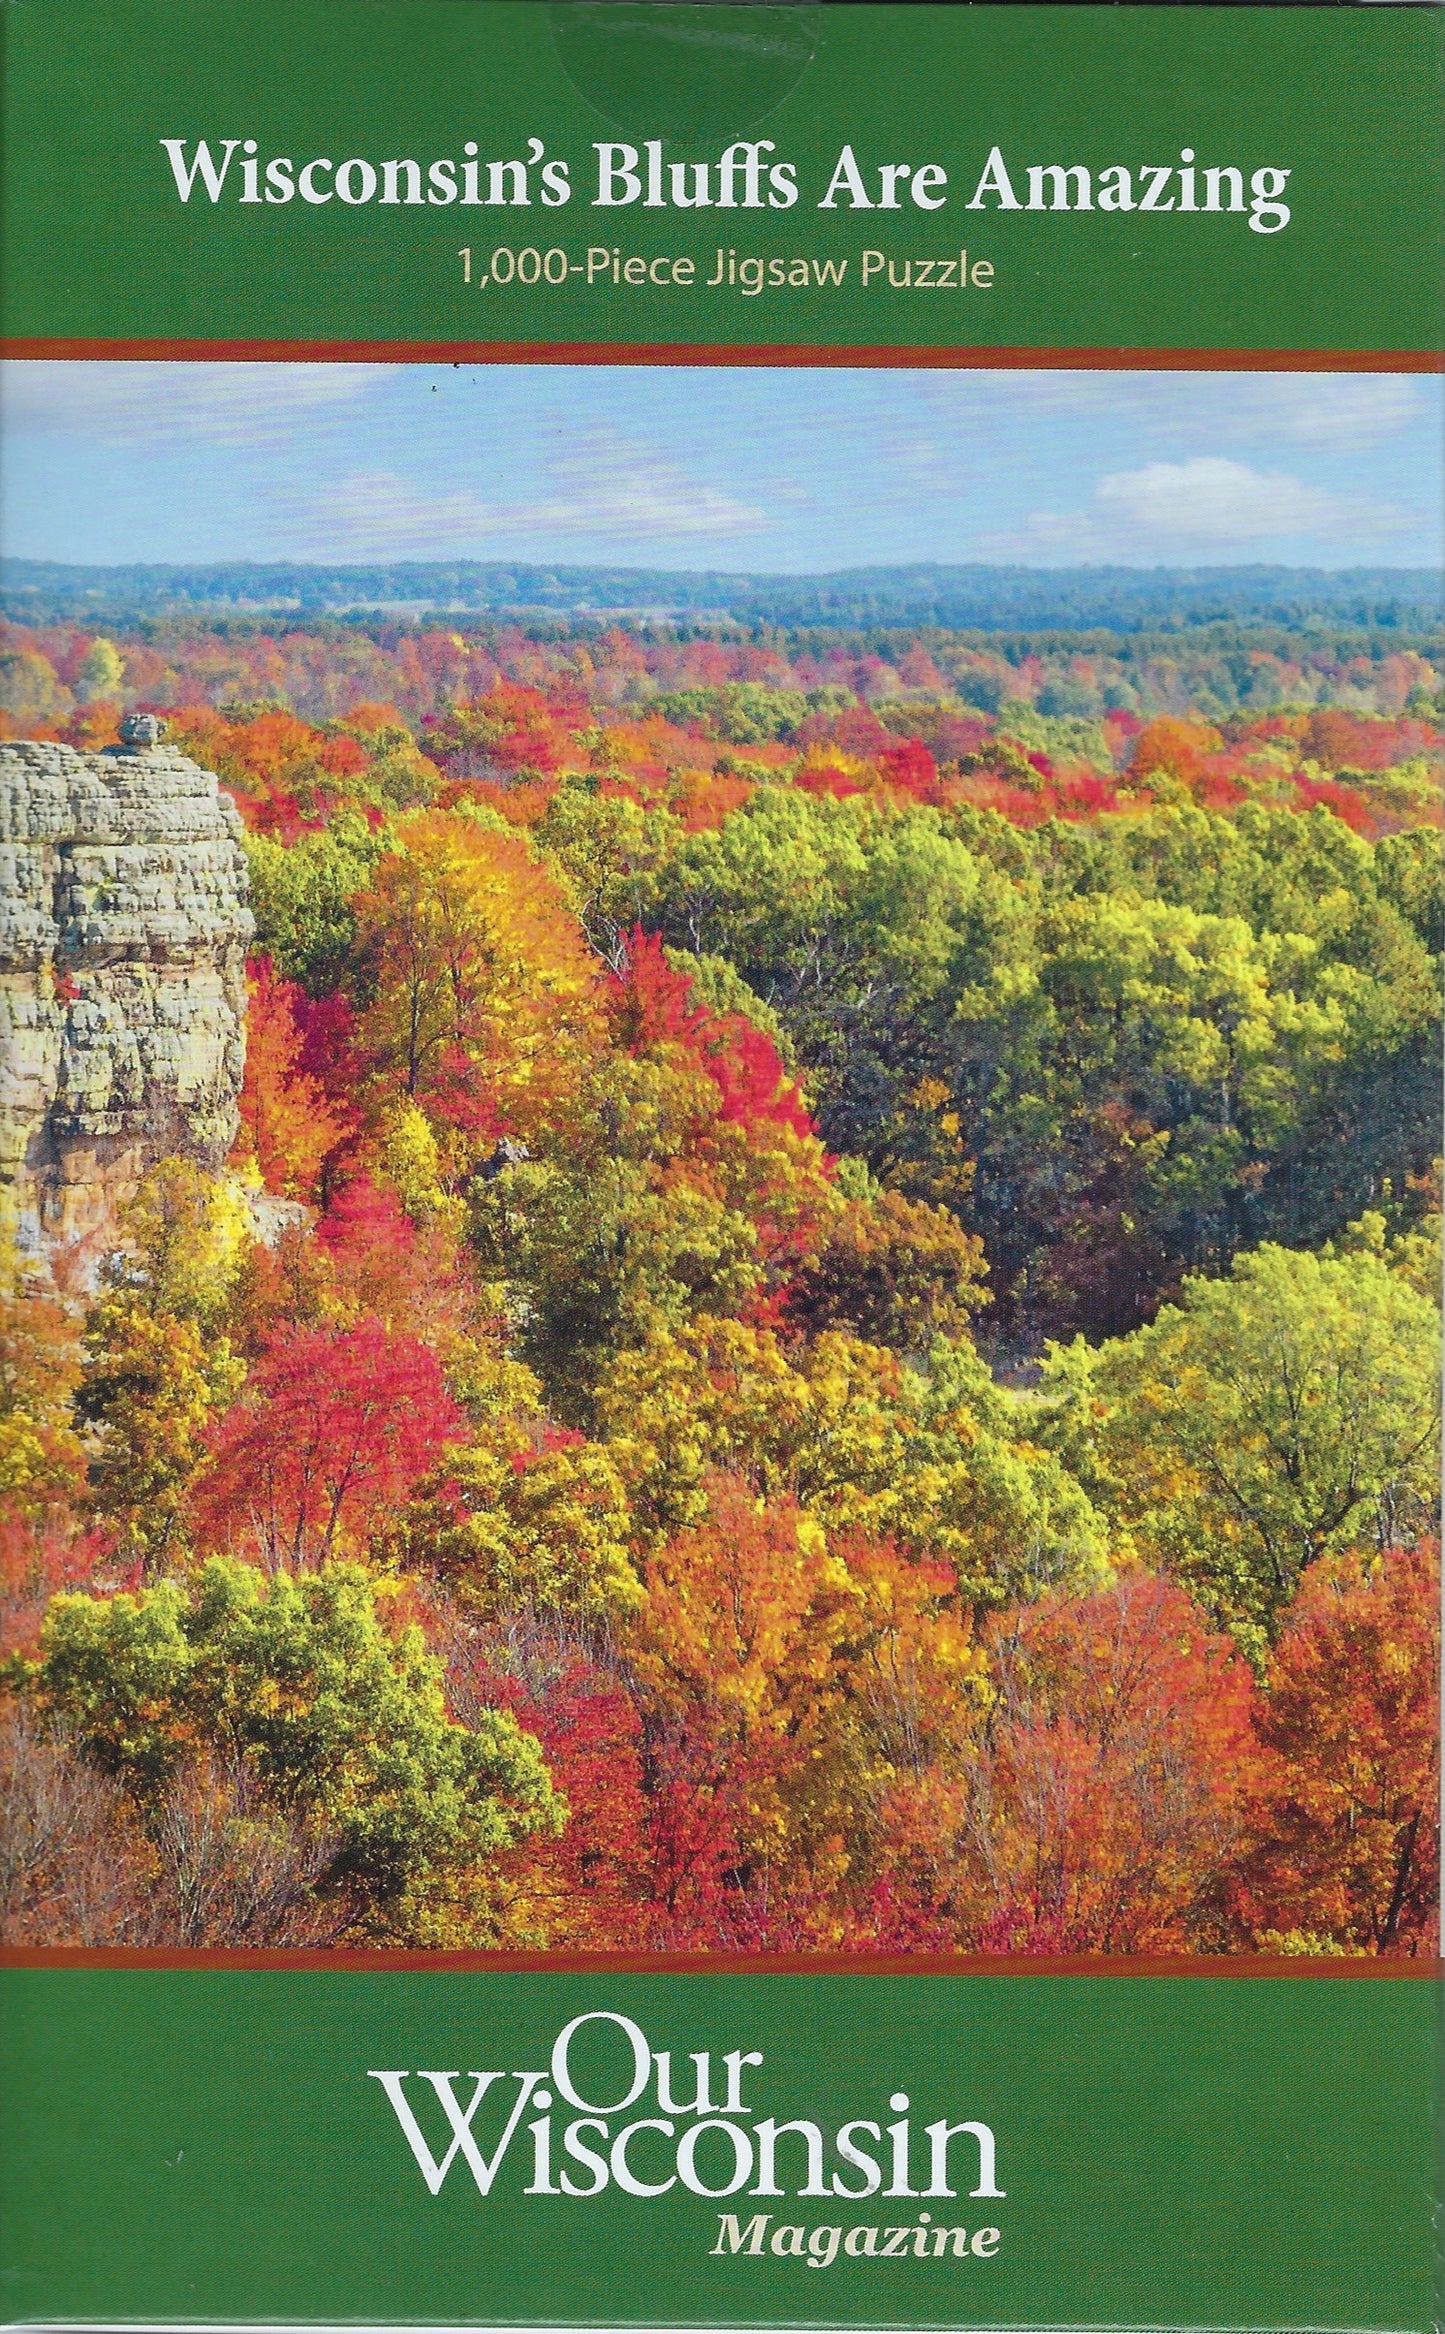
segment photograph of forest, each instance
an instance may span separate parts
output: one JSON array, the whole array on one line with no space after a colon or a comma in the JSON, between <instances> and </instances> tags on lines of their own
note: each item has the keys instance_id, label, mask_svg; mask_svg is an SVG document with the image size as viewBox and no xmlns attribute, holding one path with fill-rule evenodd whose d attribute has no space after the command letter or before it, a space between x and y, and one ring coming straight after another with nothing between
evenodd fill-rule
<instances>
[{"instance_id":1,"label":"photograph of forest","mask_svg":"<svg viewBox=\"0 0 1445 2334\"><path fill-rule=\"evenodd\" d=\"M37 567L8 583L0 662L4 783L142 803L215 774L226 824L195 864L228 898L245 1021L207 1118L154 1118L112 1183L30 1216L16 1166L0 1294L0 1819L6 1941L29 1944L1003 1953L1420 1954L1438 1950L1439 1069L1445 684L1436 620L1330 578L1181 596L1167 575L1072 581L1073 609L1014 603L994 625L892 605L774 606L621 606L617 578L556 582L521 608L414 605L415 578L369 574L363 603L246 607L232 582L114 583L109 612ZM7 940L4 1035L20 1097L43 1016L120 1066L104 1109L58 1071L73 1160L103 1161L151 1071L124 1069L126 988L95 932L124 852L72 851L74 957ZM195 905L153 891L181 862L152 840L144 959L156 1078L221 1025L225 978L202 994Z\"/></svg>"}]
</instances>

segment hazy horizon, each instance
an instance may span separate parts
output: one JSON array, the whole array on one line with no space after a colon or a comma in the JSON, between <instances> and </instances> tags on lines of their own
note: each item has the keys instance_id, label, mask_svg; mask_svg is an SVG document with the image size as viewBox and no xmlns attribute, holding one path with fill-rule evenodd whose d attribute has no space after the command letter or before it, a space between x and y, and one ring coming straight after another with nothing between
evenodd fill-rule
<instances>
[{"instance_id":1,"label":"hazy horizon","mask_svg":"<svg viewBox=\"0 0 1445 2334\"><path fill-rule=\"evenodd\" d=\"M1019 561L909 560L823 564L777 570L703 562L652 562L604 559L556 561L533 558L423 555L362 559L216 556L204 559L158 559L64 560L0 550L0 568L68 569L77 572L150 570L172 572L296 570L305 573L375 573L378 569L455 571L460 568L511 570L545 569L559 573L674 575L681 579L712 577L740 581L765 578L772 581L845 579L856 576L978 572L1037 576L1117 575L1222 576L1279 574L1329 577L1337 582L1353 574L1435 578L1443 573L1439 562L1362 561L1339 569L1312 562L1275 560L1187 561L1161 560L1151 564L1079 560L1043 565Z\"/></svg>"}]
</instances>

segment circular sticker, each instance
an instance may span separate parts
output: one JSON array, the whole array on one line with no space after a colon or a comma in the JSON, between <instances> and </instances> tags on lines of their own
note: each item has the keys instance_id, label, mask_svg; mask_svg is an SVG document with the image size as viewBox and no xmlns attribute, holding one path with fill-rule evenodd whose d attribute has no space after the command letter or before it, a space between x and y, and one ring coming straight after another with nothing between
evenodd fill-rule
<instances>
[{"instance_id":1,"label":"circular sticker","mask_svg":"<svg viewBox=\"0 0 1445 2334\"><path fill-rule=\"evenodd\" d=\"M552 39L560 64L578 93L626 135L700 141L735 136L759 123L792 91L818 50L823 10L818 0L785 0L785 4L753 5L731 0L549 0Z\"/></svg>"}]
</instances>

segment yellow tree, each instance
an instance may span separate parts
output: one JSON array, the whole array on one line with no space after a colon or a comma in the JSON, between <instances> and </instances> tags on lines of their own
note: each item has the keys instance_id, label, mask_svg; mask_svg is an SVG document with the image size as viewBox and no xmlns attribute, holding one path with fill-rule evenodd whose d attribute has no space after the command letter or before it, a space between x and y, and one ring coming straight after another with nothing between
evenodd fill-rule
<instances>
[{"instance_id":1,"label":"yellow tree","mask_svg":"<svg viewBox=\"0 0 1445 2334\"><path fill-rule=\"evenodd\" d=\"M500 1131L525 1125L587 1031L596 985L596 967L560 879L538 862L526 838L485 809L468 806L458 810L416 812L397 821L394 844L355 903L358 951L371 994L359 1032L388 1085L422 1102L430 1118L451 1127L461 1149L490 1148Z\"/></svg>"},{"instance_id":2,"label":"yellow tree","mask_svg":"<svg viewBox=\"0 0 1445 2334\"><path fill-rule=\"evenodd\" d=\"M790 1495L827 1525L889 1538L916 1557L942 1559L956 1571L961 1596L982 1607L1049 1583L1092 1587L1104 1573L1104 1539L1098 1515L1054 1452L1040 1445L1033 1399L995 1386L985 1364L970 1345L935 1345L923 1370L908 1366L889 1350L833 1331L792 1355L770 1329L701 1315L679 1330L659 1326L640 1348L617 1357L599 1389L599 1410L642 1531L661 1537L704 1516L708 1470L723 1469L744 1478L769 1500Z\"/></svg>"},{"instance_id":3,"label":"yellow tree","mask_svg":"<svg viewBox=\"0 0 1445 2334\"><path fill-rule=\"evenodd\" d=\"M79 1376L80 1356L76 1326L63 1306L24 1281L4 1226L0 1224L0 1502L24 1514L34 1514L75 1494L83 1472L82 1453L72 1425L71 1400Z\"/></svg>"},{"instance_id":4,"label":"yellow tree","mask_svg":"<svg viewBox=\"0 0 1445 2334\"><path fill-rule=\"evenodd\" d=\"M786 1905L814 1939L836 1938L846 1917L837 1895L865 1863L884 1796L901 1772L916 1774L943 1746L969 1737L981 1707L982 1663L953 1604L953 1577L947 1566L910 1562L888 1544L857 1534L830 1535L790 1499L761 1502L736 1477L713 1475L705 1482L706 1513L659 1549L647 1567L645 1595L624 1639L643 1712L645 1753L653 1784L658 1887L669 1910L735 1925L747 1899L752 1918Z\"/></svg>"}]
</instances>

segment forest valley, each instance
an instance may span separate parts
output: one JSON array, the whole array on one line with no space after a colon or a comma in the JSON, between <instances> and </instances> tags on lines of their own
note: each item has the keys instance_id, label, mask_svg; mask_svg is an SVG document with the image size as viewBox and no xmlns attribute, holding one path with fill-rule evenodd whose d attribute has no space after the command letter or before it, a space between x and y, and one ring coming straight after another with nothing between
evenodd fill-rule
<instances>
[{"instance_id":1,"label":"forest valley","mask_svg":"<svg viewBox=\"0 0 1445 2334\"><path fill-rule=\"evenodd\" d=\"M171 1157L150 1170L109 1254L7 1266L0 1413L5 1934L13 1942L1360 1954L1436 1949L1441 674L1388 636L1202 625L1150 640L391 622L264 623L6 630L0 660L8 733L105 745L124 706L154 710L241 807L257 923L241 1133L226 1176Z\"/></svg>"}]
</instances>

